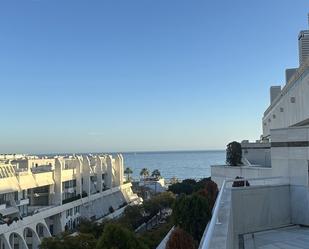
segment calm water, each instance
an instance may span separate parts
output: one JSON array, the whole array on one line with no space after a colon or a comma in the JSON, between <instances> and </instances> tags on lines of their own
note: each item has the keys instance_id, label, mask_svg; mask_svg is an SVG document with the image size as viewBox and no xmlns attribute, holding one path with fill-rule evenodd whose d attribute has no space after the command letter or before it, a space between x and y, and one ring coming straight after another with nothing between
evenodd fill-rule
<instances>
[{"instance_id":1,"label":"calm water","mask_svg":"<svg viewBox=\"0 0 309 249\"><path fill-rule=\"evenodd\" d=\"M210 176L210 165L217 164L223 164L225 161L225 151L191 151L189 152L149 152L127 153L123 153L125 167L130 167L133 171L133 178L137 179L142 168L147 168L151 171L155 169L159 169L163 177L166 178L176 177L180 179L191 178L199 178L206 177Z\"/></svg>"}]
</instances>

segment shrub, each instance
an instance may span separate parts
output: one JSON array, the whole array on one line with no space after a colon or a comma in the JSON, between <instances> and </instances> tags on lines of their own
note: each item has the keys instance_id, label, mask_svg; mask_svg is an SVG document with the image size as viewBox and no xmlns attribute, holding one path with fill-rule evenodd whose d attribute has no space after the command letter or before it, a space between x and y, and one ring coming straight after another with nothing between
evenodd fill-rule
<instances>
[{"instance_id":1,"label":"shrub","mask_svg":"<svg viewBox=\"0 0 309 249\"><path fill-rule=\"evenodd\" d=\"M242 153L241 144L235 141L233 141L227 145L226 156L226 163L231 166L235 166L242 165Z\"/></svg>"},{"instance_id":2,"label":"shrub","mask_svg":"<svg viewBox=\"0 0 309 249\"><path fill-rule=\"evenodd\" d=\"M166 249L196 249L197 247L198 246L196 241L194 241L193 237L182 229L178 228L175 228L171 234L169 239L166 245Z\"/></svg>"}]
</instances>

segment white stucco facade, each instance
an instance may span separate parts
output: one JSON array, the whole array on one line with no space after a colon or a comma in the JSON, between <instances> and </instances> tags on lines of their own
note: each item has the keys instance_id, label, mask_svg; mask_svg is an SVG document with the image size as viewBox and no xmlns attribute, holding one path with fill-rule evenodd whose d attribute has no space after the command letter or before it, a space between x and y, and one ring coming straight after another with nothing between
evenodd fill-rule
<instances>
[{"instance_id":1,"label":"white stucco facade","mask_svg":"<svg viewBox=\"0 0 309 249\"><path fill-rule=\"evenodd\" d=\"M36 249L44 237L55 235L65 230L74 230L82 218L97 220L108 215L122 208L129 203L136 201L138 197L132 192L130 183L123 184L123 156L119 154L114 156L108 155L78 155L63 157L42 157L28 156L2 158L0 162L0 249L18 249Z\"/></svg>"}]
</instances>

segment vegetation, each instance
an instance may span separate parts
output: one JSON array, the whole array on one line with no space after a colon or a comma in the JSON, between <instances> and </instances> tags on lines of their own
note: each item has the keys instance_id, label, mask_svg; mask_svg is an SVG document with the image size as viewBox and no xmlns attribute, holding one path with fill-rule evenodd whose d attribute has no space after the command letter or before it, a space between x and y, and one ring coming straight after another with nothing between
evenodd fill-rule
<instances>
[{"instance_id":1,"label":"vegetation","mask_svg":"<svg viewBox=\"0 0 309 249\"><path fill-rule=\"evenodd\" d=\"M207 198L208 202L210 206L210 210L212 210L216 201L217 196L219 192L218 188L216 183L209 179L210 180L200 180L203 181L203 186L197 191L197 195L198 194Z\"/></svg>"},{"instance_id":2,"label":"vegetation","mask_svg":"<svg viewBox=\"0 0 309 249\"><path fill-rule=\"evenodd\" d=\"M151 176L156 178L160 178L161 176L161 174L159 170L157 169L156 169L152 172Z\"/></svg>"},{"instance_id":3,"label":"vegetation","mask_svg":"<svg viewBox=\"0 0 309 249\"><path fill-rule=\"evenodd\" d=\"M161 242L165 236L166 236L173 226L173 224L172 219L168 219L166 223L161 225L158 227L154 229L152 229L148 231L143 232L139 237L144 243L144 244L148 246L149 249L156 249L157 247Z\"/></svg>"},{"instance_id":4,"label":"vegetation","mask_svg":"<svg viewBox=\"0 0 309 249\"><path fill-rule=\"evenodd\" d=\"M117 249L148 249L146 245L140 240L139 240L133 232L126 228L120 225L121 224L110 223L105 226L102 236L99 239L95 248L98 249L112 249L110 248Z\"/></svg>"},{"instance_id":5,"label":"vegetation","mask_svg":"<svg viewBox=\"0 0 309 249\"><path fill-rule=\"evenodd\" d=\"M198 248L198 243L195 241L194 240L192 236L182 229L178 228L175 228L170 236L170 237L166 245L166 249L194 249Z\"/></svg>"},{"instance_id":6,"label":"vegetation","mask_svg":"<svg viewBox=\"0 0 309 249\"><path fill-rule=\"evenodd\" d=\"M126 207L122 216L116 220L106 220L102 223L98 223L91 221L83 220L79 226L77 235L73 236L66 233L56 237L44 239L40 247L42 249L108 249L155 249L173 226L176 227L168 243L168 249L196 249L211 215L211 211L218 193L217 185L209 178L205 178L198 181L191 179L187 179L180 183L178 182L170 186L170 190L174 192L165 192L154 195L150 200L145 200L143 204ZM163 210L172 208L173 212L171 217L165 218ZM138 229L145 223L146 231ZM115 211L110 207L110 212ZM164 220L164 223L158 222Z\"/></svg>"},{"instance_id":7,"label":"vegetation","mask_svg":"<svg viewBox=\"0 0 309 249\"><path fill-rule=\"evenodd\" d=\"M133 170L131 168L127 167L124 171L124 172L127 176L127 182L131 181L130 180L130 176L133 172Z\"/></svg>"},{"instance_id":8,"label":"vegetation","mask_svg":"<svg viewBox=\"0 0 309 249\"><path fill-rule=\"evenodd\" d=\"M208 202L207 198L197 194L191 195L181 195L175 202L173 209L173 216L174 224L189 233L195 240L200 241L207 224L211 217L211 213L210 206Z\"/></svg>"},{"instance_id":9,"label":"vegetation","mask_svg":"<svg viewBox=\"0 0 309 249\"><path fill-rule=\"evenodd\" d=\"M145 178L149 176L149 170L147 168L143 168L140 173L140 177L141 175L144 179Z\"/></svg>"},{"instance_id":10,"label":"vegetation","mask_svg":"<svg viewBox=\"0 0 309 249\"><path fill-rule=\"evenodd\" d=\"M40 249L91 249L95 248L97 242L95 238L92 234L84 234L84 233L73 236L65 233L58 237L54 237L44 238L44 239L40 245Z\"/></svg>"},{"instance_id":11,"label":"vegetation","mask_svg":"<svg viewBox=\"0 0 309 249\"><path fill-rule=\"evenodd\" d=\"M226 154L226 163L231 166L237 166L242 165L242 153L241 144L235 141L233 141L227 145Z\"/></svg>"}]
</instances>

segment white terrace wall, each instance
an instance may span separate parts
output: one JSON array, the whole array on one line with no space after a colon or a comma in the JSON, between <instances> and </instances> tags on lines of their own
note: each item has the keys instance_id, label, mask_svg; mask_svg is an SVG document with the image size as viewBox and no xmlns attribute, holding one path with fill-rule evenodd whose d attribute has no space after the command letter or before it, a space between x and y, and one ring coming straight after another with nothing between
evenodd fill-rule
<instances>
[{"instance_id":1,"label":"white terrace wall","mask_svg":"<svg viewBox=\"0 0 309 249\"><path fill-rule=\"evenodd\" d=\"M291 208L290 185L277 185L275 186L254 186L242 188L232 188L232 214L233 220L234 244L234 248L238 248L239 243L237 235L255 232L268 229L272 229L288 225L292 223L291 214Z\"/></svg>"}]
</instances>

